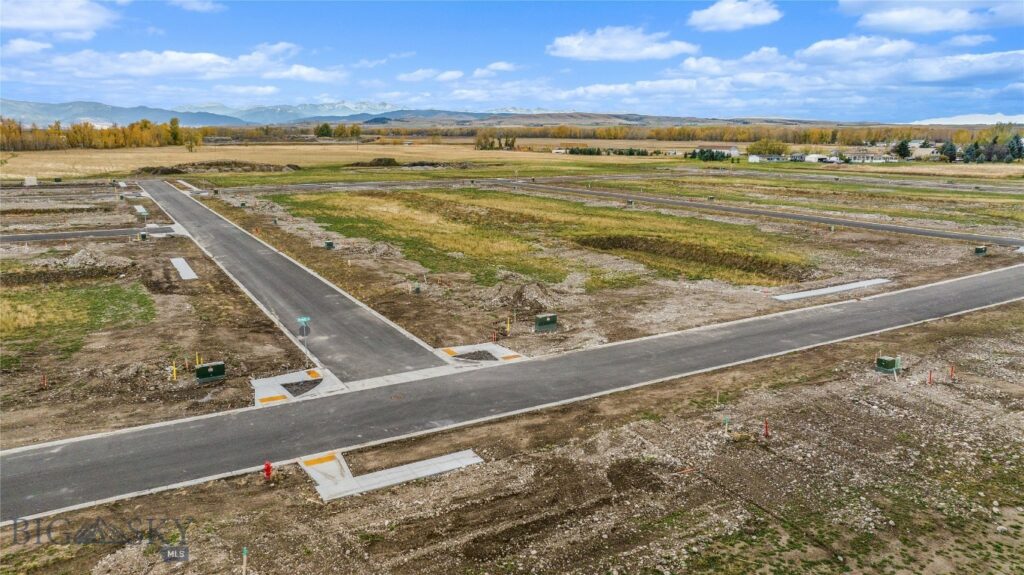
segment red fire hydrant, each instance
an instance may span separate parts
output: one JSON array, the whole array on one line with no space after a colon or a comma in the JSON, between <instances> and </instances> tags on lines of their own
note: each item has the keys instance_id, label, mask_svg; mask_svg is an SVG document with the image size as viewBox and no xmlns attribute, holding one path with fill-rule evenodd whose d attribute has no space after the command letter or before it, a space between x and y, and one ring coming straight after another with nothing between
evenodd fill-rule
<instances>
[{"instance_id":1,"label":"red fire hydrant","mask_svg":"<svg viewBox=\"0 0 1024 575\"><path fill-rule=\"evenodd\" d=\"M265 479L269 481L272 476L273 468L272 464L269 460L265 460L263 467L263 472Z\"/></svg>"}]
</instances>

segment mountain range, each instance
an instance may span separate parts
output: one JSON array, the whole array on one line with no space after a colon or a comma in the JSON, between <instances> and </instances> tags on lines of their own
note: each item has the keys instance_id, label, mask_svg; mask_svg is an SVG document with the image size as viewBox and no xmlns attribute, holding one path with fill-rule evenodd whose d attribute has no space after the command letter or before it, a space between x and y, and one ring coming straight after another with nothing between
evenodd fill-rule
<instances>
[{"instance_id":1,"label":"mountain range","mask_svg":"<svg viewBox=\"0 0 1024 575\"><path fill-rule=\"evenodd\" d=\"M384 102L334 102L314 104L261 106L245 108L235 108L216 103L209 103L181 106L174 110L141 106L133 107L119 107L96 102L45 103L0 99L0 116L43 127L59 120L64 125L89 122L97 126L123 125L143 119L162 124L177 116L183 126L226 126L359 122L375 125L397 124L404 127L443 126L540 126L561 124L595 126L643 126L747 124L806 125L813 124L864 125L869 123L796 120L773 118L742 118L720 119L690 117L576 112L559 112L540 109L506 108L484 112L474 112L428 109L402 109ZM942 124L947 125L992 124L999 122L1020 122L1023 117L998 114L976 114L920 121L913 124Z\"/></svg>"}]
</instances>

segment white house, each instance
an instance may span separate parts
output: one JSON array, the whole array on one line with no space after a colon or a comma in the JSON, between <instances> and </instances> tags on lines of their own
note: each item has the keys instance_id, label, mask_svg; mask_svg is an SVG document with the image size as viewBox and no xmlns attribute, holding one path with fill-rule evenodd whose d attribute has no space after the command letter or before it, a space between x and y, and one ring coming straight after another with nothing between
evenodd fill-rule
<instances>
[{"instance_id":1,"label":"white house","mask_svg":"<svg viewBox=\"0 0 1024 575\"><path fill-rule=\"evenodd\" d=\"M817 163L826 161L827 156L822 154L808 154L804 157L803 161L807 163Z\"/></svg>"},{"instance_id":2,"label":"white house","mask_svg":"<svg viewBox=\"0 0 1024 575\"><path fill-rule=\"evenodd\" d=\"M748 163L762 163L783 162L787 161L787 157L778 155L765 155L750 154L748 157Z\"/></svg>"}]
</instances>

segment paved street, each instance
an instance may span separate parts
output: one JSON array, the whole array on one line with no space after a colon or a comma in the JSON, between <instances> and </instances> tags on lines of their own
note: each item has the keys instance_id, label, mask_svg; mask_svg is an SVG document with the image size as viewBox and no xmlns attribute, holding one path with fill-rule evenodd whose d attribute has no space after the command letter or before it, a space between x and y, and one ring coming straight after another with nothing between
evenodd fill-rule
<instances>
[{"instance_id":1,"label":"paved street","mask_svg":"<svg viewBox=\"0 0 1024 575\"><path fill-rule=\"evenodd\" d=\"M297 337L299 328L297 317L311 317L307 346L315 357L342 381L351 381L440 366L446 364L432 349L286 257L245 233L190 197L162 181L140 181L140 186L150 194L171 217L185 228L202 247L260 303Z\"/></svg>"},{"instance_id":2,"label":"paved street","mask_svg":"<svg viewBox=\"0 0 1024 575\"><path fill-rule=\"evenodd\" d=\"M0 454L0 480L3 486L0 519L6 520L260 465L265 460L282 461L335 448L343 448L589 396L640 384L791 351L1024 298L1024 264L977 276L858 300L704 328L496 367L259 409L251 409L50 446ZM164 201L173 191L156 190L163 207L177 217L182 215L181 202ZM219 226L215 220L206 220L202 225ZM226 238L238 247L237 238Z\"/></svg>"},{"instance_id":3,"label":"paved street","mask_svg":"<svg viewBox=\"0 0 1024 575\"><path fill-rule=\"evenodd\" d=\"M143 231L152 234L161 234L172 233L173 229L169 227L150 227L148 228L132 228L89 230L43 233L14 234L0 235L0 243L12 243L38 241L54 241L83 238L124 237L137 235Z\"/></svg>"}]
</instances>

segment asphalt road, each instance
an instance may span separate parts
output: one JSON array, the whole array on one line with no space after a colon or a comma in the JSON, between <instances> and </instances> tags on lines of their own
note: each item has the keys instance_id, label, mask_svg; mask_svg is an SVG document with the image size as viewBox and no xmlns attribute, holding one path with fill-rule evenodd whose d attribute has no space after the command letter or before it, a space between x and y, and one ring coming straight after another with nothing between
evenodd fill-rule
<instances>
[{"instance_id":1,"label":"asphalt road","mask_svg":"<svg viewBox=\"0 0 1024 575\"><path fill-rule=\"evenodd\" d=\"M1024 298L1024 264L986 274L878 296L731 323L495 367L259 409L250 409L66 443L0 454L0 519L6 520L253 467L267 459L278 462L331 449L349 447L573 399L791 351ZM178 207L168 202L171 213Z\"/></svg>"},{"instance_id":2,"label":"asphalt road","mask_svg":"<svg viewBox=\"0 0 1024 575\"><path fill-rule=\"evenodd\" d=\"M444 365L444 361L430 348L296 263L242 231L190 197L162 181L151 180L139 182L161 208L186 229L198 243L266 309L297 337L299 328L297 317L310 317L310 333L306 343L311 353L341 381L352 381Z\"/></svg>"},{"instance_id":3,"label":"asphalt road","mask_svg":"<svg viewBox=\"0 0 1024 575\"><path fill-rule=\"evenodd\" d=\"M491 180L487 183L496 184L506 188L573 194L607 199L628 200L647 203L756 216L865 229L885 232L907 234L946 239L967 241L979 244L992 244L1006 246L1024 246L1024 239L999 236L983 235L921 227L889 224L772 210L735 206L709 201L688 200L662 196L655 196L621 192L509 180Z\"/></svg>"},{"instance_id":4,"label":"asphalt road","mask_svg":"<svg viewBox=\"0 0 1024 575\"><path fill-rule=\"evenodd\" d=\"M143 231L153 234L161 234L172 233L173 229L169 227L155 227L153 228L135 228L113 229L89 230L45 233L17 234L0 235L0 243L11 243L37 241L54 241L79 238L92 238L115 237L134 236Z\"/></svg>"}]
</instances>

